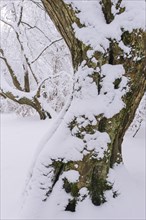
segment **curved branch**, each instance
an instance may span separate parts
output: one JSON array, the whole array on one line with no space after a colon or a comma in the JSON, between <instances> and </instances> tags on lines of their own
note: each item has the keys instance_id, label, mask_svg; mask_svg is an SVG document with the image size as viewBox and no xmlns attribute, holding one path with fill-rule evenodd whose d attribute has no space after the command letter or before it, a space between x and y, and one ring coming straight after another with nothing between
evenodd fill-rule
<instances>
[{"instance_id":1,"label":"curved branch","mask_svg":"<svg viewBox=\"0 0 146 220\"><path fill-rule=\"evenodd\" d=\"M23 25L25 25L29 28L27 29L35 29L41 32L45 37L46 38L50 41L49 42L51 41L47 35L38 27L35 25L33 26L24 21L21 21L22 26Z\"/></svg>"},{"instance_id":2,"label":"curved branch","mask_svg":"<svg viewBox=\"0 0 146 220\"><path fill-rule=\"evenodd\" d=\"M62 38L56 40L52 42L51 43L51 44L44 48L42 51L31 63L32 64L37 61L46 50L55 43L60 41L64 39Z\"/></svg>"}]
</instances>

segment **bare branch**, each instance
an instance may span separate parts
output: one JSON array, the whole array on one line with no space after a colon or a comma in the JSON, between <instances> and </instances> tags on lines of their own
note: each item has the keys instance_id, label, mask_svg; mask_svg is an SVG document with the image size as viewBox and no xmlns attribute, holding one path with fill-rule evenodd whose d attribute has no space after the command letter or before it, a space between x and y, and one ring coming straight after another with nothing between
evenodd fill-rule
<instances>
[{"instance_id":1,"label":"bare branch","mask_svg":"<svg viewBox=\"0 0 146 220\"><path fill-rule=\"evenodd\" d=\"M19 26L22 20L23 12L23 6L21 6L20 10L20 14L19 19L17 25ZM21 2L23 3L24 1L24 0Z\"/></svg>"},{"instance_id":2,"label":"bare branch","mask_svg":"<svg viewBox=\"0 0 146 220\"><path fill-rule=\"evenodd\" d=\"M29 27L29 29L34 29L35 28L39 31L50 41L52 41L47 37L49 36L45 35L45 33L39 28L35 25L36 26L31 26L31 25L23 21L21 21L21 24L25 25Z\"/></svg>"},{"instance_id":3,"label":"bare branch","mask_svg":"<svg viewBox=\"0 0 146 220\"><path fill-rule=\"evenodd\" d=\"M38 80L32 69L31 65L27 59L27 64L29 67L31 73L37 84L40 82Z\"/></svg>"},{"instance_id":4,"label":"bare branch","mask_svg":"<svg viewBox=\"0 0 146 220\"><path fill-rule=\"evenodd\" d=\"M17 16L16 9L14 3L12 3L13 9L14 10L15 22L17 20Z\"/></svg>"},{"instance_id":5,"label":"bare branch","mask_svg":"<svg viewBox=\"0 0 146 220\"><path fill-rule=\"evenodd\" d=\"M0 21L9 26L13 29L15 28L12 26L13 25L8 22L0 18Z\"/></svg>"},{"instance_id":6,"label":"bare branch","mask_svg":"<svg viewBox=\"0 0 146 220\"><path fill-rule=\"evenodd\" d=\"M36 59L31 62L31 64L32 64L37 61L44 52L51 46L55 43L60 41L64 39L63 38L59 38L61 39L58 39L54 41L49 45L43 49L43 51L36 57L38 58L34 58Z\"/></svg>"},{"instance_id":7,"label":"bare branch","mask_svg":"<svg viewBox=\"0 0 146 220\"><path fill-rule=\"evenodd\" d=\"M5 100L7 98L1 91L0 89L0 98L2 96Z\"/></svg>"},{"instance_id":8,"label":"bare branch","mask_svg":"<svg viewBox=\"0 0 146 220\"><path fill-rule=\"evenodd\" d=\"M38 82L37 78L34 73L31 67L31 64L29 62L27 57L24 52L24 48L22 42L21 42L19 34L17 30L15 30L14 26L6 21L2 19L0 19L0 21L1 21L12 28L14 31L16 35L16 37L19 43L22 53L23 56L25 61L29 68L31 72L31 73L33 76L37 84L38 84ZM14 72L8 63L7 60L3 59L5 62L7 67L8 67L10 74L11 72L11 78L12 76L12 72ZM23 68L25 72L25 75L28 75L28 70L26 70L26 66L27 65L23 64ZM23 12L23 9L21 9L21 12ZM20 21L21 17L19 20L21 23L21 19ZM28 85L28 81L27 79L27 83ZM15 83L14 85L16 86ZM2 60L2 57L1 58ZM13 82L14 84L14 81ZM19 89L20 91L20 88Z\"/></svg>"},{"instance_id":9,"label":"bare branch","mask_svg":"<svg viewBox=\"0 0 146 220\"><path fill-rule=\"evenodd\" d=\"M45 11L45 10L41 2L39 0L38 2L33 0L31 0L35 5L44 11Z\"/></svg>"},{"instance_id":10,"label":"bare branch","mask_svg":"<svg viewBox=\"0 0 146 220\"><path fill-rule=\"evenodd\" d=\"M7 67L9 72L14 85L18 90L23 91L22 86L21 88L20 82L19 82L15 73L8 61L4 54L3 50L1 48L0 50L0 54L1 52L2 56L0 56L0 60L1 58L5 63Z\"/></svg>"}]
</instances>

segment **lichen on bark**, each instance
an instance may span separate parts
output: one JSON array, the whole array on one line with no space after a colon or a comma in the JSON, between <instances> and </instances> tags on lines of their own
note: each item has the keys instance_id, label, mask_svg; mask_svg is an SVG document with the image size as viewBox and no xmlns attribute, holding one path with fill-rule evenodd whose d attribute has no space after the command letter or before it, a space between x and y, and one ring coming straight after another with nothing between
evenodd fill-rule
<instances>
[{"instance_id":1,"label":"lichen on bark","mask_svg":"<svg viewBox=\"0 0 146 220\"><path fill-rule=\"evenodd\" d=\"M72 25L76 23L78 27L82 28L82 25L77 15L80 12L73 8L71 4L67 4L62 0L42 0L46 10L54 23L66 42L70 50L72 57L75 76L73 96L71 107L80 92L82 96L82 89L86 84L83 85L80 81L78 76L76 77L78 69L82 67L82 63L84 60L84 67L90 70L90 76L85 76L84 82L87 77L92 78L92 82L97 91L97 96L101 95L103 78L106 77L101 75L101 69L104 64L115 65L123 64L124 69L125 71L124 76L128 81L128 86L121 88L125 92L121 99L125 105L121 110L111 117L106 117L103 111L102 112L92 115L94 118L94 122L85 114L74 112L71 118L68 122L68 130L71 136L77 140L81 140L84 147L78 152L82 155L82 159L69 161L65 158L57 159L48 166L53 166L54 172L54 177L52 180L52 184L46 195L46 200L52 191L56 183L61 179L63 173L69 170L75 170L79 172L79 180L73 184L66 179L63 179L63 190L71 196L65 209L67 211L74 211L79 200L80 194L80 190L83 188L87 188L93 204L100 205L106 202L105 191L111 190L114 186L106 180L110 169L114 167L114 165L122 162L122 152L121 145L126 131L133 119L135 112L144 93L145 89L145 75L146 71L145 66L145 61L146 57L145 50L145 33L141 30L134 30L130 32L122 30L121 40L124 45L130 47L130 54L126 53L117 40L113 39L109 39L109 48L102 53L97 50L89 58L88 53L92 49L90 45L86 45L77 38ZM109 136L111 142L106 142L106 147L103 156L99 157L94 147L89 150L88 146L88 142L85 138L86 135L91 136L96 134L98 131L101 136L105 133ZM108 0L108 5L105 0L101 1L103 14L105 17L106 23L109 24L115 19L111 9L112 5L112 1ZM114 90L117 91L121 85L122 81L122 77L114 79L113 84ZM122 1L118 1L116 6L119 10L118 14L124 13L125 9L120 6ZM84 126L79 122L81 117L84 122L86 122ZM116 197L117 193L113 191L113 197ZM106 97L107 92L105 92L102 97ZM89 111L88 105L87 104L86 111ZM84 88L88 91L88 87ZM75 89L76 85L78 89ZM68 110L70 111L71 106Z\"/></svg>"}]
</instances>

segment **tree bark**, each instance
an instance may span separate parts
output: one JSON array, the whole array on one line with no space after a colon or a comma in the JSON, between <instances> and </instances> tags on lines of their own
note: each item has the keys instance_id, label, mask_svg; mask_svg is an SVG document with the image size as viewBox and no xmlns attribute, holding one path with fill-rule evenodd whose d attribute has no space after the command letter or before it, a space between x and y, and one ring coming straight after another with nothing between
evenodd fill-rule
<instances>
[{"instance_id":1,"label":"tree bark","mask_svg":"<svg viewBox=\"0 0 146 220\"><path fill-rule=\"evenodd\" d=\"M7 98L21 105L27 105L31 107L36 110L37 113L39 114L40 120L45 120L48 116L48 118L52 118L49 112L45 111L42 107L41 104L36 96L31 99L28 98L24 96L25 97L18 98L18 96L16 96L13 94L11 93L13 92L3 92L2 88L0 94L0 95L4 97L5 98Z\"/></svg>"},{"instance_id":2,"label":"tree bark","mask_svg":"<svg viewBox=\"0 0 146 220\"><path fill-rule=\"evenodd\" d=\"M18 90L23 91L22 87L21 86L19 81L18 80L16 75L8 61L4 54L4 52L1 48L0 51L1 55L2 53L2 58L0 55L0 57L5 63L7 67L11 77L13 84Z\"/></svg>"},{"instance_id":3,"label":"tree bark","mask_svg":"<svg viewBox=\"0 0 146 220\"><path fill-rule=\"evenodd\" d=\"M69 113L75 106L74 98L75 100L78 92L79 94L83 85L79 82L78 71L82 66L85 70L92 68L93 70L90 77L97 86L98 95L101 95L102 83L102 78L98 69L101 69L104 64L114 65L123 64L125 71L125 77L129 78L129 90L122 98L126 106L112 117L107 117L103 114L94 115L95 120L93 125L93 122L86 114L79 114L78 112L74 112L74 117L67 122L71 136L76 138L76 140L81 140L85 145L84 151L85 150L89 152L85 154L82 152L82 159L67 161L65 157L52 159L52 163L45 167L53 170L52 184L46 189L46 193L43 201L46 201L57 183L65 172L73 170L79 172L79 180L74 183L70 183L67 178L63 178L63 187L66 193L70 194L73 198L68 200L65 210L70 211L75 211L76 205L80 199L80 190L85 187L87 188L93 204L100 205L106 201L104 194L105 191L112 188L112 184L108 183L107 176L110 168L113 168L115 164L118 164L122 162L122 152L121 145L126 131L134 118L135 112L144 93L146 84L145 79L146 70L145 68L146 58L145 54L146 44L145 46L146 34L141 30L135 30L131 33L127 32L123 32L122 39L123 43L133 48L134 49L130 58L125 58L122 49L119 47L118 42L111 40L110 46L107 54L104 54L98 51L95 52L92 58L97 61L97 63L88 58L87 53L91 48L76 38L72 25L75 23L80 27L82 26L76 14L77 12L72 8L71 4L67 4L62 0L42 0L44 7L67 44L70 50L72 57L75 76L72 104L68 110ZM85 137L86 135L91 136L96 134L97 131L101 135L108 134L110 138L110 142L108 142L108 146L104 153L104 157L97 157L96 152L87 148L88 142ZM106 1L102 1L102 9L107 23L109 24L114 18L111 12L111 0L106 5ZM117 78L114 82L114 90L118 89L122 80ZM133 59L139 52L143 58L139 61L133 61ZM78 108L81 109L80 102L78 102ZM116 194L113 189L113 198ZM49 176L47 176L45 181L48 181ZM83 122L87 123L83 127ZM87 85L86 90L90 89ZM119 7L121 1L118 1ZM91 90L91 95L94 96L94 95ZM77 128L77 132L73 131ZM121 14L124 9L121 9ZM63 147L60 144L59 148ZM82 63L84 60L84 66ZM82 124L80 121L82 118ZM80 146L76 146L77 149Z\"/></svg>"},{"instance_id":4,"label":"tree bark","mask_svg":"<svg viewBox=\"0 0 146 220\"><path fill-rule=\"evenodd\" d=\"M11 76L12 82L15 88L15 94L17 94L17 92L23 93L23 97L22 98L18 98L19 96L13 94L11 90L11 92L6 90L5 92L3 88L0 88L0 95L13 101L17 103L22 105L22 104L30 106L36 110L36 111L39 115L41 120L45 120L47 117L52 118L50 113L46 111L42 108L42 105L39 100L41 87L40 85L37 92L35 96L31 99L28 98L27 95L30 91L30 87L29 74L27 69L23 63L24 73L24 90L22 87L17 77L15 72L12 68L7 59L5 56L4 52L1 48L0 51L1 55L2 53L2 58L0 55L0 57L5 63ZM29 63L27 59L27 57L25 57L27 63L30 69ZM1 86L3 86L2 84ZM19 40L20 42L20 39ZM22 48L23 50L23 47Z\"/></svg>"}]
</instances>

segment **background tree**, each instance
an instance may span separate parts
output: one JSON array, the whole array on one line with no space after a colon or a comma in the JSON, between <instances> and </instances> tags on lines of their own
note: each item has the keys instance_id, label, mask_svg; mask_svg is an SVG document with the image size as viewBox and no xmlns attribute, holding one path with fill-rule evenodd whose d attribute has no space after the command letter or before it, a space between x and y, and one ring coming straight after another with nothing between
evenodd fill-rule
<instances>
[{"instance_id":1,"label":"background tree","mask_svg":"<svg viewBox=\"0 0 146 220\"><path fill-rule=\"evenodd\" d=\"M146 52L145 16L144 1L124 1L120 0L114 1L110 0L84 1L62 0L41 0L45 8L58 30L64 39L71 53L74 71L74 87L72 97L56 123L52 129L35 162L31 176L27 186L28 197L34 205L33 196L36 192L39 197L40 202L52 199L51 195L61 195L63 200L58 199L58 205L62 205L64 210L75 211L77 204L88 196L91 198L93 204L99 206L106 201L105 191L111 190L114 198L116 195L113 184L108 182L107 178L110 168L114 168L115 165L122 163L122 151L121 147L124 135L132 121L140 101L144 94L145 88L145 72Z\"/></svg>"},{"instance_id":2,"label":"background tree","mask_svg":"<svg viewBox=\"0 0 146 220\"><path fill-rule=\"evenodd\" d=\"M37 5L30 1L20 0L22 1L13 1L5 3L1 3L1 16L0 21L2 32L2 36L0 49L1 69L1 77L3 81L1 84L1 96L13 101L14 102L22 105L22 107L17 107L17 112L27 109L26 106L29 106L34 109L39 113L41 119L45 119L47 116L51 117L55 112L61 109L65 102L66 90L69 92L70 79L69 74L71 73L70 62L70 57L63 40L59 34L56 35L55 28L51 28L52 24L48 16L46 17L44 10ZM66 81L67 78L66 88L62 89L62 81ZM57 103L58 94L59 96L60 103ZM62 71L62 74L58 73Z\"/></svg>"}]
</instances>

